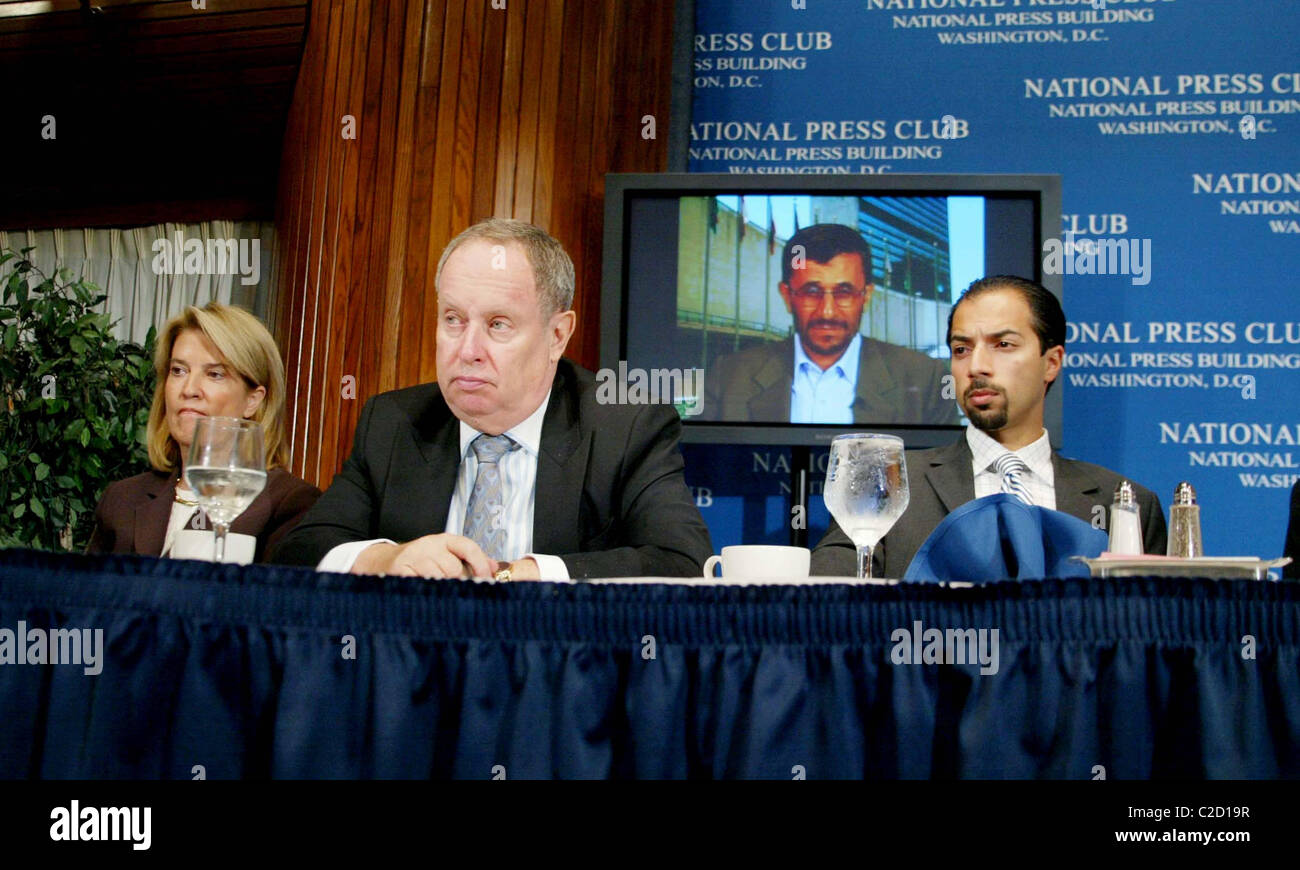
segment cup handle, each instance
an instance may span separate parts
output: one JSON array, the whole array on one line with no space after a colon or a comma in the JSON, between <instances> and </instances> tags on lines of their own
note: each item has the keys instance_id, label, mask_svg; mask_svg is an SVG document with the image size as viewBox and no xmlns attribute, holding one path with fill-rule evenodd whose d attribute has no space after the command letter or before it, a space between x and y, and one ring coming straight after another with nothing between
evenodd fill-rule
<instances>
[{"instance_id":1,"label":"cup handle","mask_svg":"<svg viewBox=\"0 0 1300 870\"><path fill-rule=\"evenodd\" d=\"M714 568L721 563L721 557L718 555L711 555L704 564L703 577L707 579L718 579L714 574Z\"/></svg>"}]
</instances>

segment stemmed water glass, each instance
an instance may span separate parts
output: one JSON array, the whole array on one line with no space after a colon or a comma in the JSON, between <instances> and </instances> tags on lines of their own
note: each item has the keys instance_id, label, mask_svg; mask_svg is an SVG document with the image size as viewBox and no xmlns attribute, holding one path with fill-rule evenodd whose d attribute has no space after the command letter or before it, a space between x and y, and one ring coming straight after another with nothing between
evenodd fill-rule
<instances>
[{"instance_id":1,"label":"stemmed water glass","mask_svg":"<svg viewBox=\"0 0 1300 870\"><path fill-rule=\"evenodd\" d=\"M895 436L872 434L845 434L832 439L824 495L828 510L858 550L858 579L870 579L873 548L900 518L910 501L903 442Z\"/></svg>"},{"instance_id":2,"label":"stemmed water glass","mask_svg":"<svg viewBox=\"0 0 1300 870\"><path fill-rule=\"evenodd\" d=\"M256 421L227 417L206 416L197 418L184 472L185 479L214 526L214 562L224 562L226 536L232 521L240 515L265 487L266 477L262 426Z\"/></svg>"}]
</instances>

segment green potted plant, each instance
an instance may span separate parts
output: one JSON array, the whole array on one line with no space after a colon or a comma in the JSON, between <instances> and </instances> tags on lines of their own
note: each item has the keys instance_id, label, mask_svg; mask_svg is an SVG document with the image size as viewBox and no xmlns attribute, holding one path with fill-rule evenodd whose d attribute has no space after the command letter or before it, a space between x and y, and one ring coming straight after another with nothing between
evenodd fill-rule
<instances>
[{"instance_id":1,"label":"green potted plant","mask_svg":"<svg viewBox=\"0 0 1300 870\"><path fill-rule=\"evenodd\" d=\"M106 298L95 284L74 279L70 269L59 269L55 277L46 276L28 259L30 248L0 250L0 449L0 546L81 551L93 531L93 510L106 484L133 475L148 466L144 440L154 381L152 362L156 330L150 329L144 346L115 339L109 316L96 310Z\"/></svg>"}]
</instances>

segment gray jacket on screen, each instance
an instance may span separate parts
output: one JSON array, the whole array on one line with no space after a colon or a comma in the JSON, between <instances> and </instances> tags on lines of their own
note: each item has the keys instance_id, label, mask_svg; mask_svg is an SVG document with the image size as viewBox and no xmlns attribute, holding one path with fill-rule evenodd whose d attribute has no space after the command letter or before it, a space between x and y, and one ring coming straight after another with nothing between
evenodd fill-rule
<instances>
[{"instance_id":1,"label":"gray jacket on screen","mask_svg":"<svg viewBox=\"0 0 1300 870\"><path fill-rule=\"evenodd\" d=\"M854 423L951 425L959 422L959 414L951 395L944 397L944 379L948 372L947 363L914 350L863 336L853 406ZM781 341L770 342L719 358L705 374L705 402L699 419L732 422L790 422L791 395L794 373L794 336Z\"/></svg>"}]
</instances>

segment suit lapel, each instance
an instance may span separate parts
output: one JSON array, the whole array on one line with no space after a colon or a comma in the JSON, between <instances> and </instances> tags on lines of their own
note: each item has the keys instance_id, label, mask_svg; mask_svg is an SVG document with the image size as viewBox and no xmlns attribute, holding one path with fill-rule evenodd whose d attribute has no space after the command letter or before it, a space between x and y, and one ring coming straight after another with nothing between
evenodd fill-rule
<instances>
[{"instance_id":1,"label":"suit lapel","mask_svg":"<svg viewBox=\"0 0 1300 870\"><path fill-rule=\"evenodd\" d=\"M748 402L749 419L759 421L774 421L787 422L790 418L791 387L793 379L793 338L773 344L773 348L752 376L757 389L754 398Z\"/></svg>"},{"instance_id":2,"label":"suit lapel","mask_svg":"<svg viewBox=\"0 0 1300 870\"><path fill-rule=\"evenodd\" d=\"M145 480L141 502L135 507L133 536L134 552L141 554L159 556L164 543L174 501L174 488L180 476L179 469L170 475L155 473Z\"/></svg>"},{"instance_id":3,"label":"suit lapel","mask_svg":"<svg viewBox=\"0 0 1300 870\"><path fill-rule=\"evenodd\" d=\"M924 476L948 512L974 498L972 455L964 436L959 441L935 453ZM1056 509L1091 522L1095 505L1107 505L1109 496L1102 492L1098 483L1085 475L1079 473L1076 464L1054 452L1052 456Z\"/></svg>"},{"instance_id":4,"label":"suit lapel","mask_svg":"<svg viewBox=\"0 0 1300 870\"><path fill-rule=\"evenodd\" d=\"M1054 451L1052 455L1056 509L1089 522L1093 520L1094 507L1099 504L1105 507L1109 502L1109 494L1102 492L1099 484L1085 475L1078 473L1076 464L1064 458Z\"/></svg>"},{"instance_id":5,"label":"suit lapel","mask_svg":"<svg viewBox=\"0 0 1300 870\"><path fill-rule=\"evenodd\" d=\"M540 441L534 496L533 552L558 555L577 551L581 547L580 509L587 462L591 444L591 434L584 434L578 422L569 387L563 372L558 373L544 418Z\"/></svg>"},{"instance_id":6,"label":"suit lapel","mask_svg":"<svg viewBox=\"0 0 1300 870\"><path fill-rule=\"evenodd\" d=\"M972 463L973 458L964 435L956 443L936 451L929 461L929 467L923 471L924 476L948 513L975 498Z\"/></svg>"},{"instance_id":7,"label":"suit lapel","mask_svg":"<svg viewBox=\"0 0 1300 870\"><path fill-rule=\"evenodd\" d=\"M899 393L900 386L879 352L875 343L863 335L859 359L859 370L857 375L853 411L854 421L895 420L900 413L901 405Z\"/></svg>"},{"instance_id":8,"label":"suit lapel","mask_svg":"<svg viewBox=\"0 0 1300 870\"><path fill-rule=\"evenodd\" d=\"M460 447L459 422L438 394L416 422L417 444L424 461L418 468L412 470L418 479L385 491L410 491L412 483L419 497L413 504L428 504L431 512L424 517L411 517L409 506L395 506L394 516L408 516L415 524L411 538L444 532L461 462Z\"/></svg>"}]
</instances>

